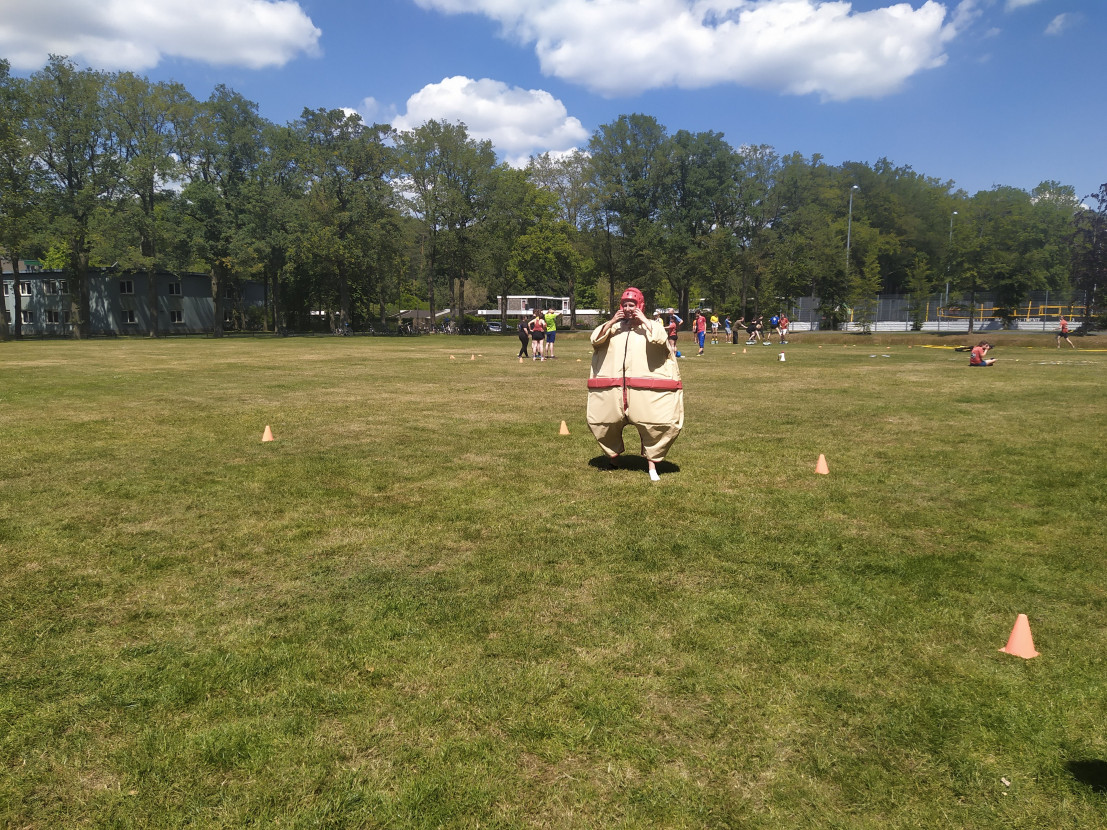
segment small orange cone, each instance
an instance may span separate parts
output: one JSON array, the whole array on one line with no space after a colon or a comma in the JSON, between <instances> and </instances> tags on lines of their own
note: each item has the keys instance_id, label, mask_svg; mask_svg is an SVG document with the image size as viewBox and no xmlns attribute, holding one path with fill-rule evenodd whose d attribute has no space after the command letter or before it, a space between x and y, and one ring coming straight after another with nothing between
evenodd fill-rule
<instances>
[{"instance_id":1,"label":"small orange cone","mask_svg":"<svg viewBox=\"0 0 1107 830\"><path fill-rule=\"evenodd\" d=\"M998 650L999 651L1026 659L1030 659L1039 656L1039 652L1035 650L1030 628L1026 614L1018 614L1006 646Z\"/></svg>"},{"instance_id":2,"label":"small orange cone","mask_svg":"<svg viewBox=\"0 0 1107 830\"><path fill-rule=\"evenodd\" d=\"M524 358L520 356L518 359L520 363L523 363L524 359Z\"/></svg>"},{"instance_id":3,"label":"small orange cone","mask_svg":"<svg viewBox=\"0 0 1107 830\"><path fill-rule=\"evenodd\" d=\"M262 438L262 442L270 442L275 440L271 429L269 425L266 425L264 429Z\"/></svg>"},{"instance_id":4,"label":"small orange cone","mask_svg":"<svg viewBox=\"0 0 1107 830\"><path fill-rule=\"evenodd\" d=\"M742 353L745 354L747 353L747 351L744 347Z\"/></svg>"},{"instance_id":5,"label":"small orange cone","mask_svg":"<svg viewBox=\"0 0 1107 830\"><path fill-rule=\"evenodd\" d=\"M815 467L815 471L817 474L828 475L829 471L827 463L824 454L820 454Z\"/></svg>"},{"instance_id":6,"label":"small orange cone","mask_svg":"<svg viewBox=\"0 0 1107 830\"><path fill-rule=\"evenodd\" d=\"M453 360L455 359L455 357L454 355L450 355L450 359Z\"/></svg>"},{"instance_id":7,"label":"small orange cone","mask_svg":"<svg viewBox=\"0 0 1107 830\"><path fill-rule=\"evenodd\" d=\"M475 355L471 355L471 360L475 360L476 358L476 356Z\"/></svg>"},{"instance_id":8,"label":"small orange cone","mask_svg":"<svg viewBox=\"0 0 1107 830\"><path fill-rule=\"evenodd\" d=\"M570 433L566 423L563 419L560 424L559 435L569 435Z\"/></svg>"}]
</instances>

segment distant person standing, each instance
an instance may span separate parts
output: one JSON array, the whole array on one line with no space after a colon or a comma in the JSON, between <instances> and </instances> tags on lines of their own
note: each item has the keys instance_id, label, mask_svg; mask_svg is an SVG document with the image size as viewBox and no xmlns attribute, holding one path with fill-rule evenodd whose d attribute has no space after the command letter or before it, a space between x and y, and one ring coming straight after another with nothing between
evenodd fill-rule
<instances>
[{"instance_id":1,"label":"distant person standing","mask_svg":"<svg viewBox=\"0 0 1107 830\"><path fill-rule=\"evenodd\" d=\"M530 340L530 333L526 318L520 318L517 328L517 332L521 345L518 357L524 359L529 356L528 351L528 347Z\"/></svg>"},{"instance_id":2,"label":"distant person standing","mask_svg":"<svg viewBox=\"0 0 1107 830\"><path fill-rule=\"evenodd\" d=\"M539 361L544 362L545 358L543 349L545 338L545 321L543 316L541 310L536 307L533 311L533 316L529 324L533 348L532 361Z\"/></svg>"},{"instance_id":3,"label":"distant person standing","mask_svg":"<svg viewBox=\"0 0 1107 830\"><path fill-rule=\"evenodd\" d=\"M727 342L730 345L733 341L733 337L732 322L729 314L725 316L723 323Z\"/></svg>"},{"instance_id":4,"label":"distant person standing","mask_svg":"<svg viewBox=\"0 0 1107 830\"><path fill-rule=\"evenodd\" d=\"M552 309L548 309L544 316L546 331L544 351L544 356L548 358L554 358L554 346L557 327L556 324L557 313Z\"/></svg>"},{"instance_id":5,"label":"distant person standing","mask_svg":"<svg viewBox=\"0 0 1107 830\"><path fill-rule=\"evenodd\" d=\"M707 324L707 320L701 311L697 311L694 323L694 329L698 345L698 352L697 356L702 356L704 352Z\"/></svg>"},{"instance_id":6,"label":"distant person standing","mask_svg":"<svg viewBox=\"0 0 1107 830\"><path fill-rule=\"evenodd\" d=\"M782 313L779 319L778 327L780 334L780 344L787 344L787 339L789 324L789 320L786 315Z\"/></svg>"},{"instance_id":7,"label":"distant person standing","mask_svg":"<svg viewBox=\"0 0 1107 830\"><path fill-rule=\"evenodd\" d=\"M669 321L666 327L667 337L668 342L675 356L679 359L683 357L677 346L679 327L683 321L673 309L668 309Z\"/></svg>"},{"instance_id":8,"label":"distant person standing","mask_svg":"<svg viewBox=\"0 0 1107 830\"><path fill-rule=\"evenodd\" d=\"M1060 348L1062 339L1074 349L1075 349L1075 345L1069 339L1069 324L1065 317L1061 316L1059 320L1060 325L1060 329L1056 336L1057 346L1058 350Z\"/></svg>"},{"instance_id":9,"label":"distant person standing","mask_svg":"<svg viewBox=\"0 0 1107 830\"><path fill-rule=\"evenodd\" d=\"M720 321L718 315L713 313L710 319L712 339L711 341L713 345L718 345L718 334Z\"/></svg>"}]
</instances>

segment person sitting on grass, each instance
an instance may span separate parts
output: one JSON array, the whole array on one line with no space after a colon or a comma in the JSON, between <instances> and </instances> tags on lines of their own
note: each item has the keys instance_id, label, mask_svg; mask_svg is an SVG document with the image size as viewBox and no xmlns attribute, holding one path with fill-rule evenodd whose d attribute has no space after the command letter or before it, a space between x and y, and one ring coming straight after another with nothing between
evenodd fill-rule
<instances>
[{"instance_id":1,"label":"person sitting on grass","mask_svg":"<svg viewBox=\"0 0 1107 830\"><path fill-rule=\"evenodd\" d=\"M986 358L987 353L994 347L988 341L981 341L977 346L973 347L971 351L969 365L972 366L991 366L995 363L995 359Z\"/></svg>"}]
</instances>

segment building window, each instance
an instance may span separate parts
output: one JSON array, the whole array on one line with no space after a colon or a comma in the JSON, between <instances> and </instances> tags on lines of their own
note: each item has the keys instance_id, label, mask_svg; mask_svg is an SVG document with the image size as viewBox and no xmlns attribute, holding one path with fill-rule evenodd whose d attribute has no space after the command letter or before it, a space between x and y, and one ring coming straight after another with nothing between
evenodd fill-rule
<instances>
[{"instance_id":1,"label":"building window","mask_svg":"<svg viewBox=\"0 0 1107 830\"><path fill-rule=\"evenodd\" d=\"M32 293L31 284L29 281L19 281L19 292L20 296L27 297L31 296Z\"/></svg>"},{"instance_id":2,"label":"building window","mask_svg":"<svg viewBox=\"0 0 1107 830\"><path fill-rule=\"evenodd\" d=\"M236 291L234 286L226 286L224 293L224 298L229 300L233 300L237 299Z\"/></svg>"},{"instance_id":3,"label":"building window","mask_svg":"<svg viewBox=\"0 0 1107 830\"><path fill-rule=\"evenodd\" d=\"M21 310L21 322L24 324L34 324L34 312L27 310Z\"/></svg>"},{"instance_id":4,"label":"building window","mask_svg":"<svg viewBox=\"0 0 1107 830\"><path fill-rule=\"evenodd\" d=\"M5 321L9 326L11 323L11 313L5 308L3 311Z\"/></svg>"},{"instance_id":5,"label":"building window","mask_svg":"<svg viewBox=\"0 0 1107 830\"><path fill-rule=\"evenodd\" d=\"M133 280L121 280L119 284L120 288L120 295L133 295L134 291Z\"/></svg>"},{"instance_id":6,"label":"building window","mask_svg":"<svg viewBox=\"0 0 1107 830\"><path fill-rule=\"evenodd\" d=\"M71 312L68 310L64 310L62 313L62 321L64 325L71 325Z\"/></svg>"},{"instance_id":7,"label":"building window","mask_svg":"<svg viewBox=\"0 0 1107 830\"><path fill-rule=\"evenodd\" d=\"M136 324L136 314L135 310L131 309L127 309L122 312L123 316L123 320L124 324Z\"/></svg>"},{"instance_id":8,"label":"building window","mask_svg":"<svg viewBox=\"0 0 1107 830\"><path fill-rule=\"evenodd\" d=\"M180 296L182 293L182 284L179 282L170 282L168 285L168 295L173 296Z\"/></svg>"},{"instance_id":9,"label":"building window","mask_svg":"<svg viewBox=\"0 0 1107 830\"><path fill-rule=\"evenodd\" d=\"M60 312L57 310L45 310L45 322L48 324L60 324Z\"/></svg>"},{"instance_id":10,"label":"building window","mask_svg":"<svg viewBox=\"0 0 1107 830\"><path fill-rule=\"evenodd\" d=\"M170 316L170 322L173 324L183 324L183 311L179 310L172 310L169 312Z\"/></svg>"},{"instance_id":11,"label":"building window","mask_svg":"<svg viewBox=\"0 0 1107 830\"><path fill-rule=\"evenodd\" d=\"M12 289L12 283L5 281L3 284L3 296L10 296Z\"/></svg>"},{"instance_id":12,"label":"building window","mask_svg":"<svg viewBox=\"0 0 1107 830\"><path fill-rule=\"evenodd\" d=\"M47 295L53 295L57 294L57 286L56 281L52 280L44 280L43 283L44 293Z\"/></svg>"}]
</instances>

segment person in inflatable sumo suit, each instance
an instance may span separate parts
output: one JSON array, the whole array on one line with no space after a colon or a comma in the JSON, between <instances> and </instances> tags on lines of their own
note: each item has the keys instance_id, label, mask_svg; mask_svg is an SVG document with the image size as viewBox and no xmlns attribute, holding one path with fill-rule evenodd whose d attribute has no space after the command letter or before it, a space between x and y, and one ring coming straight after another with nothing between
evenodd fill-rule
<instances>
[{"instance_id":1,"label":"person in inflatable sumo suit","mask_svg":"<svg viewBox=\"0 0 1107 830\"><path fill-rule=\"evenodd\" d=\"M591 334L591 343L594 350L588 387L587 418L590 429L613 466L625 448L622 433L625 425L632 424L639 430L643 454L647 459L651 481L659 481L655 463L663 459L682 429L684 414L682 386L678 364L668 344L667 332L661 321L648 319L643 311L644 297L637 288L629 287L621 295L620 306L610 320L597 327Z\"/></svg>"}]
</instances>

